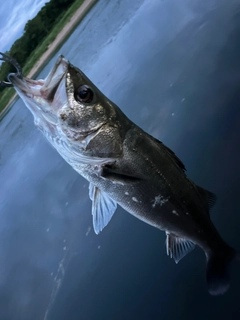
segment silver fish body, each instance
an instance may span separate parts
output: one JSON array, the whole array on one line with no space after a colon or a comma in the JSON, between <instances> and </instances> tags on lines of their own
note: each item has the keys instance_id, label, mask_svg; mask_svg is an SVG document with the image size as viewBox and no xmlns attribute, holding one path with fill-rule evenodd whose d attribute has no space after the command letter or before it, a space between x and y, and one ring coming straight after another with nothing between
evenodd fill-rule
<instances>
[{"instance_id":1,"label":"silver fish body","mask_svg":"<svg viewBox=\"0 0 240 320\"><path fill-rule=\"evenodd\" d=\"M169 148L142 130L126 117L120 109L100 92L98 88L88 79L84 73L60 56L53 69L45 80L34 80L22 77L17 74L9 74L9 80L33 115L35 123L50 142L67 162L80 174L90 182L89 195L92 201L92 210L94 231L98 233L107 225L115 211L118 204L131 214L145 222L166 232L167 238L166 242L167 252L177 262L197 245L204 250L207 260L207 280L209 292L214 295L223 293L228 290L229 283L227 270L230 263L234 258L240 258L237 253L221 239L209 216L209 211L215 200L215 195L199 187L187 178L183 164Z\"/></svg>"}]
</instances>

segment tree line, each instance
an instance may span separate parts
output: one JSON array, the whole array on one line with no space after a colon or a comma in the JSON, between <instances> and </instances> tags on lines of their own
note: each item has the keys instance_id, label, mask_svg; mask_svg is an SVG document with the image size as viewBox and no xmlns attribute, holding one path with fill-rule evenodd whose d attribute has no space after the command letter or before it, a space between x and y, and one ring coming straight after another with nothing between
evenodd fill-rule
<instances>
[{"instance_id":1,"label":"tree line","mask_svg":"<svg viewBox=\"0 0 240 320\"><path fill-rule=\"evenodd\" d=\"M21 66L23 66L32 52L43 40L48 34L52 29L56 21L60 19L65 12L71 5L75 0L50 0L41 9L37 15L26 23L23 34L20 38L15 41L10 49L6 54L7 54L16 59ZM0 68L0 80L7 79L8 73L15 72L15 68L9 63L3 62ZM5 88L0 87L0 92Z\"/></svg>"}]
</instances>

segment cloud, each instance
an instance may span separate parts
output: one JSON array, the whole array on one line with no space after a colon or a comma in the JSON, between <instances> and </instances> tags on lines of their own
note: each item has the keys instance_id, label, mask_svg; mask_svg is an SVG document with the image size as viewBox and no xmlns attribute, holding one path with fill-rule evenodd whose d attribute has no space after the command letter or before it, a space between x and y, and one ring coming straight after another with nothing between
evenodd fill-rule
<instances>
[{"instance_id":1,"label":"cloud","mask_svg":"<svg viewBox=\"0 0 240 320\"><path fill-rule=\"evenodd\" d=\"M19 38L22 34L26 23L35 16L44 4L50 0L41 0L37 1L27 0L22 0L17 2L14 0L9 0L5 1L1 4L0 21L0 51L5 51L10 49L15 40Z\"/></svg>"}]
</instances>

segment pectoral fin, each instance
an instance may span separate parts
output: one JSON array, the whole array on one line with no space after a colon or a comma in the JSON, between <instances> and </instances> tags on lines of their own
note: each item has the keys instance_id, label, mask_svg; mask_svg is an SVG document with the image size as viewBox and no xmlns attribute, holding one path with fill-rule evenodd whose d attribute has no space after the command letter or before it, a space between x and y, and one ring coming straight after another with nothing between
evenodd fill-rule
<instances>
[{"instance_id":1,"label":"pectoral fin","mask_svg":"<svg viewBox=\"0 0 240 320\"><path fill-rule=\"evenodd\" d=\"M106 167L103 167L101 176L106 179L110 180L114 183L123 185L124 184L134 183L139 181L141 178L127 172L121 172L116 169L116 168L114 169L110 167L104 166Z\"/></svg>"},{"instance_id":2,"label":"pectoral fin","mask_svg":"<svg viewBox=\"0 0 240 320\"><path fill-rule=\"evenodd\" d=\"M108 224L117 208L117 203L114 201L105 193L91 183L90 182L89 189L89 196L92 201L92 207L93 223L93 227L96 234L100 234L98 233L103 230L104 227Z\"/></svg>"},{"instance_id":3,"label":"pectoral fin","mask_svg":"<svg viewBox=\"0 0 240 320\"><path fill-rule=\"evenodd\" d=\"M174 235L166 232L166 237L167 235L166 241L166 245L167 255L168 255L175 260L176 264L177 263L186 255L191 251L194 249L195 245L192 241L181 238Z\"/></svg>"}]
</instances>

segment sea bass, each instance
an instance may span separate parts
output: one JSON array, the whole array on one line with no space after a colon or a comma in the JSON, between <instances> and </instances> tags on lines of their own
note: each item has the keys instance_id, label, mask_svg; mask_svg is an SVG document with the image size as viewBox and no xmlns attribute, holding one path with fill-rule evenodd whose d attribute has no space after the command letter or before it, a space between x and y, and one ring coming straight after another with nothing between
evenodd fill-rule
<instances>
[{"instance_id":1,"label":"sea bass","mask_svg":"<svg viewBox=\"0 0 240 320\"><path fill-rule=\"evenodd\" d=\"M33 115L35 124L64 159L80 174L90 182L89 189L89 194L92 204L93 227L97 235L109 222L117 208L117 204L139 219L165 232L167 254L174 259L176 263L197 245L202 248L205 253L207 261L206 278L209 292L214 295L222 294L226 292L229 286L228 270L231 262L235 259L239 259L239 254L223 241L210 219L209 211L214 204L216 199L214 194L198 186L186 176L184 164L169 148L134 124L131 120L90 81L84 73L60 56L48 76L43 80L33 80L23 76L17 61L2 53L1 59L10 63L16 67L18 73L11 73L8 77L9 82L0 81L2 85L13 86L27 107Z\"/></svg>"}]
</instances>

